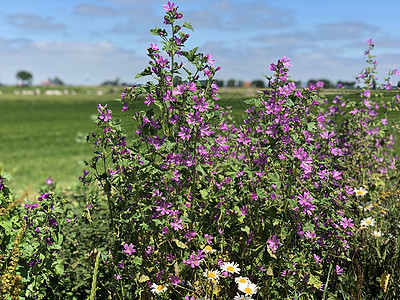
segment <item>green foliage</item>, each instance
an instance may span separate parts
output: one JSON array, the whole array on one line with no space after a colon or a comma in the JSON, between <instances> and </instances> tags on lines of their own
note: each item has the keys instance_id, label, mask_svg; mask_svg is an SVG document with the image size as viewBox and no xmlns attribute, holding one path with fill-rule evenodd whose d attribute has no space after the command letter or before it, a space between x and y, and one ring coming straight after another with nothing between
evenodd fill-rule
<instances>
[{"instance_id":1,"label":"green foliage","mask_svg":"<svg viewBox=\"0 0 400 300\"><path fill-rule=\"evenodd\" d=\"M399 168L393 152L393 138L388 127L389 114L398 108L399 95L388 101L379 93L370 94L376 81L374 66L366 68L360 81L364 88L355 101L342 94L327 100L321 95L322 83L300 90L289 78L290 59L283 58L269 66L275 75L268 77L270 88L245 101L247 115L238 127L230 113L223 109L214 76L219 69L210 55L199 53L197 48L186 51L184 47L189 35L184 29L194 30L188 22L178 25L183 16L170 1L165 7L164 22L170 29L155 28L150 31L161 40L162 46L152 45L148 48L149 66L137 76L152 76L153 80L142 86L128 87L121 95L122 112L120 121L108 104L98 104L97 128L88 137L95 150L80 179L83 185L69 190L58 188L50 178L35 200L26 194L15 200L8 188L5 174L0 175L0 275L2 282L1 296L16 295L26 299L197 299L201 298L226 299L245 294L258 299L327 299L396 298L400 293L399 239ZM367 63L373 64L371 40ZM393 71L385 81L388 89Z\"/></svg>"}]
</instances>

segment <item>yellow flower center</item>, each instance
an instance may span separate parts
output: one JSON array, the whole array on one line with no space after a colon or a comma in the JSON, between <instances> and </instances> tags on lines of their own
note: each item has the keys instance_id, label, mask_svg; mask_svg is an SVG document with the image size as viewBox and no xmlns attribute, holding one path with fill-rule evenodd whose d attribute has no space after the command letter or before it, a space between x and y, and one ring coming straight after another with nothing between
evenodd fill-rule
<instances>
[{"instance_id":1,"label":"yellow flower center","mask_svg":"<svg viewBox=\"0 0 400 300\"><path fill-rule=\"evenodd\" d=\"M209 272L208 275L209 278L215 278L216 276L216 274L212 272Z\"/></svg>"},{"instance_id":2,"label":"yellow flower center","mask_svg":"<svg viewBox=\"0 0 400 300\"><path fill-rule=\"evenodd\" d=\"M158 291L162 291L164 288L164 286L162 285L158 285L157 288Z\"/></svg>"},{"instance_id":3,"label":"yellow flower center","mask_svg":"<svg viewBox=\"0 0 400 300\"><path fill-rule=\"evenodd\" d=\"M241 277L238 281L240 282L238 283L246 283L246 279L242 278Z\"/></svg>"},{"instance_id":4,"label":"yellow flower center","mask_svg":"<svg viewBox=\"0 0 400 300\"><path fill-rule=\"evenodd\" d=\"M228 266L227 269L227 271L232 272L234 272L234 267L232 266Z\"/></svg>"},{"instance_id":5,"label":"yellow flower center","mask_svg":"<svg viewBox=\"0 0 400 300\"><path fill-rule=\"evenodd\" d=\"M247 287L244 289L244 292L248 294L252 294L252 292L253 292L251 288Z\"/></svg>"},{"instance_id":6,"label":"yellow flower center","mask_svg":"<svg viewBox=\"0 0 400 300\"><path fill-rule=\"evenodd\" d=\"M364 192L360 190L356 192L357 194L362 195L363 193Z\"/></svg>"},{"instance_id":7,"label":"yellow flower center","mask_svg":"<svg viewBox=\"0 0 400 300\"><path fill-rule=\"evenodd\" d=\"M205 248L205 250L210 251L212 251L213 250L211 246L207 245Z\"/></svg>"},{"instance_id":8,"label":"yellow flower center","mask_svg":"<svg viewBox=\"0 0 400 300\"><path fill-rule=\"evenodd\" d=\"M367 225L371 224L371 221L370 220L366 220L366 224L369 224Z\"/></svg>"}]
</instances>

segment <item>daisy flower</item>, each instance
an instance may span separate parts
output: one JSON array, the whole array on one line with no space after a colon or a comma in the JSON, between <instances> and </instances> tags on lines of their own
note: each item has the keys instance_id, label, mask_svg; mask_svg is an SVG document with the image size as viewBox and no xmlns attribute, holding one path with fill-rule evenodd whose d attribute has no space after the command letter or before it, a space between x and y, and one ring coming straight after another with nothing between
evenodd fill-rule
<instances>
[{"instance_id":1,"label":"daisy flower","mask_svg":"<svg viewBox=\"0 0 400 300\"><path fill-rule=\"evenodd\" d=\"M369 211L373 209L373 205L369 202L367 203L366 203L362 205L361 205L358 207L364 211Z\"/></svg>"},{"instance_id":2,"label":"daisy flower","mask_svg":"<svg viewBox=\"0 0 400 300\"><path fill-rule=\"evenodd\" d=\"M237 294L236 296L235 296L233 300L250 300L252 299L251 296L243 295L245 296L243 296L238 293Z\"/></svg>"},{"instance_id":3,"label":"daisy flower","mask_svg":"<svg viewBox=\"0 0 400 300\"><path fill-rule=\"evenodd\" d=\"M151 287L151 289L152 293L157 294L159 294L166 291L167 289L167 285L159 285L155 283L153 283Z\"/></svg>"},{"instance_id":4,"label":"daisy flower","mask_svg":"<svg viewBox=\"0 0 400 300\"><path fill-rule=\"evenodd\" d=\"M369 217L361 221L360 225L363 226L373 226L375 224L375 220L371 217Z\"/></svg>"},{"instance_id":5,"label":"daisy flower","mask_svg":"<svg viewBox=\"0 0 400 300\"><path fill-rule=\"evenodd\" d=\"M383 234L379 231L373 231L372 235L375 237L381 237L382 235Z\"/></svg>"},{"instance_id":6,"label":"daisy flower","mask_svg":"<svg viewBox=\"0 0 400 300\"><path fill-rule=\"evenodd\" d=\"M253 283L247 283L245 284L240 284L239 283L238 288L241 292L245 293L246 296L251 296L257 292L258 287Z\"/></svg>"},{"instance_id":7,"label":"daisy flower","mask_svg":"<svg viewBox=\"0 0 400 300\"><path fill-rule=\"evenodd\" d=\"M368 192L365 188L361 187L359 189L355 189L355 191L356 197L365 196Z\"/></svg>"},{"instance_id":8,"label":"daisy flower","mask_svg":"<svg viewBox=\"0 0 400 300\"><path fill-rule=\"evenodd\" d=\"M221 273L217 270L211 270L205 269L207 270L203 273L204 277L206 277L210 280L215 283L218 282L220 274Z\"/></svg>"},{"instance_id":9,"label":"daisy flower","mask_svg":"<svg viewBox=\"0 0 400 300\"><path fill-rule=\"evenodd\" d=\"M214 249L209 245L208 245L202 250L206 253L214 253L217 251Z\"/></svg>"},{"instance_id":10,"label":"daisy flower","mask_svg":"<svg viewBox=\"0 0 400 300\"><path fill-rule=\"evenodd\" d=\"M236 277L235 280L236 283L239 284L244 284L251 283L251 282L248 277L244 277L240 276L241 277Z\"/></svg>"},{"instance_id":11,"label":"daisy flower","mask_svg":"<svg viewBox=\"0 0 400 300\"><path fill-rule=\"evenodd\" d=\"M221 267L222 270L231 273L239 273L240 271L239 265L236 263L235 263L226 262L222 264Z\"/></svg>"}]
</instances>

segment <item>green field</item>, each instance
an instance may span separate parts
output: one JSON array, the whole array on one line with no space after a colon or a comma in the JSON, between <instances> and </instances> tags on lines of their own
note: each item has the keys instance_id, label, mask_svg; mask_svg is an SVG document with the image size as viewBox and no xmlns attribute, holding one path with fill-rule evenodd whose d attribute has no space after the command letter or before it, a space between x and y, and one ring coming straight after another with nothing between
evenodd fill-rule
<instances>
[{"instance_id":1,"label":"green field","mask_svg":"<svg viewBox=\"0 0 400 300\"><path fill-rule=\"evenodd\" d=\"M97 115L97 104L103 104L107 103L113 112L113 117L122 118L129 123L129 113L122 114L120 103L111 100L119 98L123 88L116 88L113 92L108 88L85 87L69 88L65 94L57 96L44 95L43 87L40 95L22 95L21 88L9 87L0 87L0 168L12 176L10 187L18 193L25 190L35 191L42 185L48 177L52 177L61 187L67 187L76 182L85 167L84 161L90 161L93 149L91 145L85 142L85 135L95 129L94 119ZM218 104L222 107L231 107L231 113L236 122L240 122L244 110L248 107L243 101L255 93L256 89L234 88L232 89L221 89L221 99ZM354 92L345 97L355 98L358 93ZM391 118L399 122L400 116L394 114ZM333 96L334 92L327 92L327 97ZM20 93L14 94L19 89Z\"/></svg>"}]
</instances>

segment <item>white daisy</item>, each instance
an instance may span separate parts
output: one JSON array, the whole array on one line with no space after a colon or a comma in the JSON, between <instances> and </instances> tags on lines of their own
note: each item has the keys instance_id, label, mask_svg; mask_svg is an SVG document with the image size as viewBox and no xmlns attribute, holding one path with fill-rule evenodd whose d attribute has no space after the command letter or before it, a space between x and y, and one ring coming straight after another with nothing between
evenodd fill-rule
<instances>
[{"instance_id":1,"label":"white daisy","mask_svg":"<svg viewBox=\"0 0 400 300\"><path fill-rule=\"evenodd\" d=\"M373 226L375 224L375 220L371 217L369 217L361 221L360 225L363 226Z\"/></svg>"},{"instance_id":2,"label":"white daisy","mask_svg":"<svg viewBox=\"0 0 400 300\"><path fill-rule=\"evenodd\" d=\"M215 283L217 283L219 279L220 273L218 270L211 270L205 269L207 270L203 273L204 277L206 277L210 280Z\"/></svg>"},{"instance_id":3,"label":"white daisy","mask_svg":"<svg viewBox=\"0 0 400 300\"><path fill-rule=\"evenodd\" d=\"M236 276L235 281L237 284L242 284L251 283L251 282L248 277L244 277L240 276L241 277L237 277Z\"/></svg>"},{"instance_id":4,"label":"white daisy","mask_svg":"<svg viewBox=\"0 0 400 300\"><path fill-rule=\"evenodd\" d=\"M240 271L239 265L236 263L235 263L226 262L222 264L221 269L224 271L231 273L239 273Z\"/></svg>"},{"instance_id":5,"label":"white daisy","mask_svg":"<svg viewBox=\"0 0 400 300\"><path fill-rule=\"evenodd\" d=\"M252 300L252 297L250 296L245 295L243 296L238 293L237 294L234 298L233 300Z\"/></svg>"},{"instance_id":6,"label":"white daisy","mask_svg":"<svg viewBox=\"0 0 400 300\"><path fill-rule=\"evenodd\" d=\"M159 294L166 291L168 285L159 285L155 283L153 283L151 289L152 293L157 294Z\"/></svg>"},{"instance_id":7,"label":"white daisy","mask_svg":"<svg viewBox=\"0 0 400 300\"><path fill-rule=\"evenodd\" d=\"M381 237L382 235L383 234L379 231L373 231L372 235L376 237Z\"/></svg>"},{"instance_id":8,"label":"white daisy","mask_svg":"<svg viewBox=\"0 0 400 300\"><path fill-rule=\"evenodd\" d=\"M208 245L203 249L205 253L214 253L217 251L214 249L209 245Z\"/></svg>"},{"instance_id":9,"label":"white daisy","mask_svg":"<svg viewBox=\"0 0 400 300\"><path fill-rule=\"evenodd\" d=\"M359 189L355 189L356 198L357 197L358 197L366 195L368 192L365 188L361 187Z\"/></svg>"},{"instance_id":10,"label":"white daisy","mask_svg":"<svg viewBox=\"0 0 400 300\"><path fill-rule=\"evenodd\" d=\"M373 209L373 205L369 202L367 203L366 203L362 205L359 206L361 210L362 209L364 211L369 211Z\"/></svg>"},{"instance_id":11,"label":"white daisy","mask_svg":"<svg viewBox=\"0 0 400 300\"><path fill-rule=\"evenodd\" d=\"M245 295L250 296L256 293L258 288L254 283L247 283L245 284L240 284L239 283L238 288L241 292L245 293Z\"/></svg>"}]
</instances>

